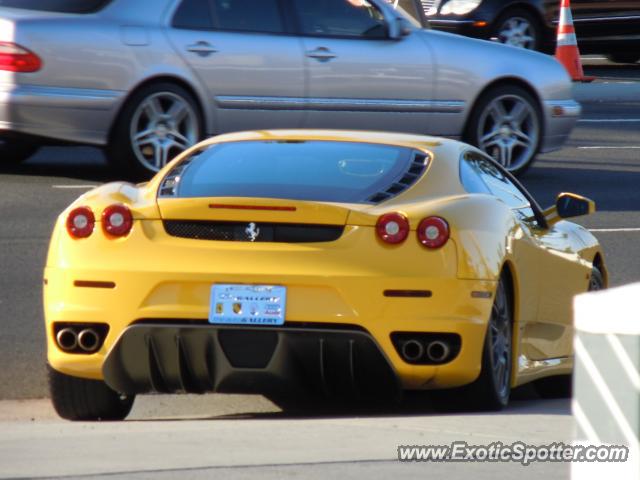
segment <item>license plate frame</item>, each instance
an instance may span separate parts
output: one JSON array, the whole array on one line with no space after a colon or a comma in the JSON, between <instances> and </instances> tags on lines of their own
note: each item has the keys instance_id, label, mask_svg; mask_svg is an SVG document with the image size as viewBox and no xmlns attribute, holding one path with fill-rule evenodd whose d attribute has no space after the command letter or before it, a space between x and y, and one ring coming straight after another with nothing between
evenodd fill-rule
<instances>
[{"instance_id":1,"label":"license plate frame","mask_svg":"<svg viewBox=\"0 0 640 480\"><path fill-rule=\"evenodd\" d=\"M212 284L210 295L209 323L214 324L239 325L257 325L276 326L285 324L287 288L285 286L273 285L241 284Z\"/></svg>"}]
</instances>

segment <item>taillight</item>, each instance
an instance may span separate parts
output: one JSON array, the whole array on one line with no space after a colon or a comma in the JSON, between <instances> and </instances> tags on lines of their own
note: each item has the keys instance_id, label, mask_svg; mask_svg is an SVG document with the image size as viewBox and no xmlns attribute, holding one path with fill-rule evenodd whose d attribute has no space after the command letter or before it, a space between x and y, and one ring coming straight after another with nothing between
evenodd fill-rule
<instances>
[{"instance_id":1,"label":"taillight","mask_svg":"<svg viewBox=\"0 0 640 480\"><path fill-rule=\"evenodd\" d=\"M95 217L92 211L89 207L78 207L70 212L67 218L66 225L67 230L70 236L74 238L87 238L92 234L95 226Z\"/></svg>"},{"instance_id":2,"label":"taillight","mask_svg":"<svg viewBox=\"0 0 640 480\"><path fill-rule=\"evenodd\" d=\"M108 207L103 211L102 218L102 226L105 233L114 237L119 237L126 236L131 231L133 224L133 218L129 208L121 204L115 204Z\"/></svg>"},{"instance_id":3,"label":"taillight","mask_svg":"<svg viewBox=\"0 0 640 480\"><path fill-rule=\"evenodd\" d=\"M42 66L42 61L37 55L25 48L14 43L6 42L0 42L0 70L22 73L34 72L40 70Z\"/></svg>"},{"instance_id":4,"label":"taillight","mask_svg":"<svg viewBox=\"0 0 640 480\"><path fill-rule=\"evenodd\" d=\"M417 230L418 238L421 244L430 249L436 249L445 245L450 236L449 226L446 220L440 217L435 216L423 219L420 223Z\"/></svg>"},{"instance_id":5,"label":"taillight","mask_svg":"<svg viewBox=\"0 0 640 480\"><path fill-rule=\"evenodd\" d=\"M408 236L410 229L409 222L405 216L400 213L393 212L382 215L377 221L376 228L377 233L380 239L389 244L397 244L403 242Z\"/></svg>"}]
</instances>

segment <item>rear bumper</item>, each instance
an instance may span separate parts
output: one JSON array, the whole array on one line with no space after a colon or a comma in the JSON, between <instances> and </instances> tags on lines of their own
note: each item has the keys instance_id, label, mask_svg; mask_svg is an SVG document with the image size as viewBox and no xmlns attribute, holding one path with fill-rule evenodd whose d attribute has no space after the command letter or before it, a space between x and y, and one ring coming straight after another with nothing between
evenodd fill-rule
<instances>
[{"instance_id":1,"label":"rear bumper","mask_svg":"<svg viewBox=\"0 0 640 480\"><path fill-rule=\"evenodd\" d=\"M567 140L581 115L582 108L580 104L573 100L546 100L543 105L544 122L546 127L546 131L540 149L542 153L553 151L561 148Z\"/></svg>"},{"instance_id":2,"label":"rear bumper","mask_svg":"<svg viewBox=\"0 0 640 480\"><path fill-rule=\"evenodd\" d=\"M106 357L103 369L105 381L116 391L131 394L154 391L163 393L180 392L202 393L207 392L257 393L271 395L294 392L299 389L327 397L358 396L393 399L400 394L400 383L384 353L369 334L354 329L284 328L258 328L205 325L201 326L188 326L177 324L138 324L126 329Z\"/></svg>"},{"instance_id":3,"label":"rear bumper","mask_svg":"<svg viewBox=\"0 0 640 480\"><path fill-rule=\"evenodd\" d=\"M124 92L108 90L52 87L29 85L0 84L0 136L14 136L18 134L53 139L51 140L97 145L106 145L110 127L124 97Z\"/></svg>"}]
</instances>

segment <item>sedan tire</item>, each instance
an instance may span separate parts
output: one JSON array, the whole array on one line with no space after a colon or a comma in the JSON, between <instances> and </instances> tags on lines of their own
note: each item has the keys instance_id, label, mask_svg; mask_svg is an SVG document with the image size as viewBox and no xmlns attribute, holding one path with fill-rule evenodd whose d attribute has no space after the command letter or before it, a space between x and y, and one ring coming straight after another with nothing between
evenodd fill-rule
<instances>
[{"instance_id":1,"label":"sedan tire","mask_svg":"<svg viewBox=\"0 0 640 480\"><path fill-rule=\"evenodd\" d=\"M129 178L136 180L146 180L161 169L176 156L199 141L204 131L202 117L198 105L193 97L186 89L171 83L157 83L146 86L135 93L125 105L114 127L107 153L110 162Z\"/></svg>"},{"instance_id":2,"label":"sedan tire","mask_svg":"<svg viewBox=\"0 0 640 480\"><path fill-rule=\"evenodd\" d=\"M489 89L479 98L467 124L465 140L479 148L493 158L512 174L521 175L530 167L539 149L542 132L542 117L538 103L528 91L521 87L514 85L499 85Z\"/></svg>"}]
</instances>

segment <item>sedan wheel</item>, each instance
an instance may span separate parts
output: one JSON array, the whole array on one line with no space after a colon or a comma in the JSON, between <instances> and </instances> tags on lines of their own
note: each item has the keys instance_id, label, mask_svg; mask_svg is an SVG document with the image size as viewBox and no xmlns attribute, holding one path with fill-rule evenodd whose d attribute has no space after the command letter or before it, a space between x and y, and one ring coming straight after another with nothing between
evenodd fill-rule
<instances>
[{"instance_id":1,"label":"sedan wheel","mask_svg":"<svg viewBox=\"0 0 640 480\"><path fill-rule=\"evenodd\" d=\"M520 87L510 86L492 89L482 96L470 119L468 140L493 158L504 167L512 173L517 174L523 173L530 165L538 151L541 135L541 123L539 110L535 101L530 94Z\"/></svg>"},{"instance_id":2,"label":"sedan wheel","mask_svg":"<svg viewBox=\"0 0 640 480\"><path fill-rule=\"evenodd\" d=\"M134 179L147 179L162 168L176 156L199 141L203 130L199 108L192 96L184 88L171 84L156 84L145 88L133 95L123 110L115 127L108 150L108 156L111 162L126 173L127 177Z\"/></svg>"},{"instance_id":3,"label":"sedan wheel","mask_svg":"<svg viewBox=\"0 0 640 480\"><path fill-rule=\"evenodd\" d=\"M496 26L493 33L499 42L516 47L532 50L538 50L540 46L541 31L538 20L525 10L515 9L517 10L511 10L502 15L495 23Z\"/></svg>"},{"instance_id":4,"label":"sedan wheel","mask_svg":"<svg viewBox=\"0 0 640 480\"><path fill-rule=\"evenodd\" d=\"M199 127L197 113L185 99L171 92L159 92L145 99L135 110L130 127L130 141L138 161L150 171L157 172L167 164L171 159L197 142L199 135Z\"/></svg>"}]
</instances>

